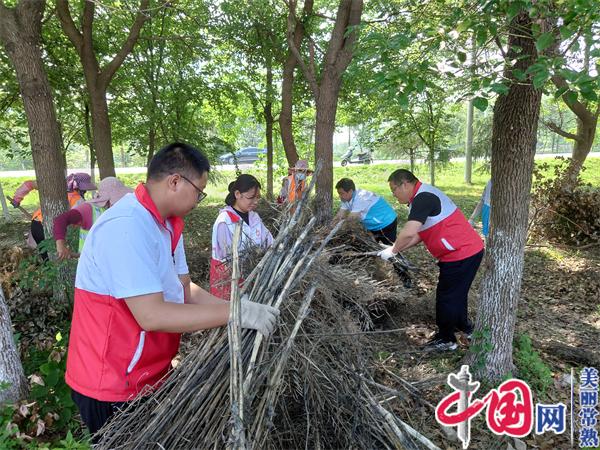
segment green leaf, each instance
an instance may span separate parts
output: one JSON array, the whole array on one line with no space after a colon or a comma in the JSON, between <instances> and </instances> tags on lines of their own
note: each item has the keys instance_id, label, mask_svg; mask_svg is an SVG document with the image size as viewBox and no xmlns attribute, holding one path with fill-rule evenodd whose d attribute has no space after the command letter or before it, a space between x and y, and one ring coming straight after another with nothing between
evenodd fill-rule
<instances>
[{"instance_id":1,"label":"green leaf","mask_svg":"<svg viewBox=\"0 0 600 450\"><path fill-rule=\"evenodd\" d=\"M482 97L476 97L473 101L473 105L482 112L486 110L488 105L488 101L486 98Z\"/></svg>"},{"instance_id":2,"label":"green leaf","mask_svg":"<svg viewBox=\"0 0 600 450\"><path fill-rule=\"evenodd\" d=\"M509 4L507 11L508 19L510 20L516 16L520 12L523 7L523 5L521 2L517 1L518 2L513 2Z\"/></svg>"},{"instance_id":3,"label":"green leaf","mask_svg":"<svg viewBox=\"0 0 600 450\"><path fill-rule=\"evenodd\" d=\"M47 375L49 374L51 370L51 366L50 363L43 363L39 368L40 372L45 375Z\"/></svg>"},{"instance_id":4,"label":"green leaf","mask_svg":"<svg viewBox=\"0 0 600 450\"><path fill-rule=\"evenodd\" d=\"M481 28L477 30L476 37L476 42L478 46L482 46L486 43L488 35L486 29L482 28Z\"/></svg>"},{"instance_id":5,"label":"green leaf","mask_svg":"<svg viewBox=\"0 0 600 450\"><path fill-rule=\"evenodd\" d=\"M457 52L457 57L460 62L463 63L465 62L467 57L465 53L463 52Z\"/></svg>"},{"instance_id":6,"label":"green leaf","mask_svg":"<svg viewBox=\"0 0 600 450\"><path fill-rule=\"evenodd\" d=\"M526 77L527 77L524 71L520 69L514 69L512 72L512 74L516 80L521 81L525 81Z\"/></svg>"},{"instance_id":7,"label":"green leaf","mask_svg":"<svg viewBox=\"0 0 600 450\"><path fill-rule=\"evenodd\" d=\"M598 99L598 95L592 90L582 90L581 93L582 97L590 101L595 101Z\"/></svg>"},{"instance_id":8,"label":"green leaf","mask_svg":"<svg viewBox=\"0 0 600 450\"><path fill-rule=\"evenodd\" d=\"M398 96L398 102L401 107L408 107L409 101L408 102L408 97L406 94L402 93Z\"/></svg>"},{"instance_id":9,"label":"green leaf","mask_svg":"<svg viewBox=\"0 0 600 450\"><path fill-rule=\"evenodd\" d=\"M48 387L55 387L59 380L60 372L59 370L54 370L49 373L45 379L45 383L46 383Z\"/></svg>"},{"instance_id":10,"label":"green leaf","mask_svg":"<svg viewBox=\"0 0 600 450\"><path fill-rule=\"evenodd\" d=\"M577 99L578 95L576 91L570 90L565 94L565 99L567 103L573 103L578 100Z\"/></svg>"},{"instance_id":11,"label":"green leaf","mask_svg":"<svg viewBox=\"0 0 600 450\"><path fill-rule=\"evenodd\" d=\"M549 78L549 73L546 71L542 70L537 73L533 78L533 83L534 87L538 89L542 87L546 82Z\"/></svg>"},{"instance_id":12,"label":"green leaf","mask_svg":"<svg viewBox=\"0 0 600 450\"><path fill-rule=\"evenodd\" d=\"M567 87L563 87L559 89L558 89L554 95L554 98L557 99L565 93L569 88Z\"/></svg>"},{"instance_id":13,"label":"green leaf","mask_svg":"<svg viewBox=\"0 0 600 450\"><path fill-rule=\"evenodd\" d=\"M540 35L536 40L536 47L539 53L540 52L541 52L547 48L554 42L554 38L551 32L545 32Z\"/></svg>"},{"instance_id":14,"label":"green leaf","mask_svg":"<svg viewBox=\"0 0 600 450\"><path fill-rule=\"evenodd\" d=\"M459 23L456 29L459 32L463 32L469 29L469 28L471 24L471 21L468 19Z\"/></svg>"},{"instance_id":15,"label":"green leaf","mask_svg":"<svg viewBox=\"0 0 600 450\"><path fill-rule=\"evenodd\" d=\"M560 34L562 40L566 40L570 38L576 33L576 29L572 29L572 28L567 26L563 26L559 28Z\"/></svg>"},{"instance_id":16,"label":"green leaf","mask_svg":"<svg viewBox=\"0 0 600 450\"><path fill-rule=\"evenodd\" d=\"M509 89L505 84L499 83L495 83L490 86L491 90L496 93L500 95L505 95L508 93Z\"/></svg>"}]
</instances>

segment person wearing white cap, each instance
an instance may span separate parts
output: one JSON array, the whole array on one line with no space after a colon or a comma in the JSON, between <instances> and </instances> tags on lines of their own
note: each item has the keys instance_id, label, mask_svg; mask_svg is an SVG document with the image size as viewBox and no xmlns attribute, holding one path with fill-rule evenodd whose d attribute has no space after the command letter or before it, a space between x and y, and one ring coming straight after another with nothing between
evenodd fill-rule
<instances>
[{"instance_id":1,"label":"person wearing white cap","mask_svg":"<svg viewBox=\"0 0 600 450\"><path fill-rule=\"evenodd\" d=\"M125 195L133 192L133 189L126 187L121 181L114 177L107 177L99 182L97 194L91 199L58 216L54 219L53 236L56 242L57 254L59 259L66 259L73 256L65 241L68 225L80 226L79 241L79 247L78 251L81 252L86 237L93 224L100 216L103 212L118 201Z\"/></svg>"}]
</instances>

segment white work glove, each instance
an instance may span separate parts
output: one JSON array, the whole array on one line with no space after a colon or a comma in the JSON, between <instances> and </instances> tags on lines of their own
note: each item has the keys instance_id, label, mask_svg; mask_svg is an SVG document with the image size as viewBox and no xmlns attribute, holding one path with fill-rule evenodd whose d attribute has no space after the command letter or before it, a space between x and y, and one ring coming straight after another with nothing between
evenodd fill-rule
<instances>
[{"instance_id":1,"label":"white work glove","mask_svg":"<svg viewBox=\"0 0 600 450\"><path fill-rule=\"evenodd\" d=\"M389 246L384 249L379 252L378 252L377 256L381 257L384 261L387 261L396 256L398 254L395 252L393 252L393 246Z\"/></svg>"},{"instance_id":2,"label":"white work glove","mask_svg":"<svg viewBox=\"0 0 600 450\"><path fill-rule=\"evenodd\" d=\"M248 300L248 296L246 293L241 299L241 327L244 328L254 329L260 332L264 337L268 337L273 331L280 313L278 309L270 306L257 303Z\"/></svg>"}]
</instances>

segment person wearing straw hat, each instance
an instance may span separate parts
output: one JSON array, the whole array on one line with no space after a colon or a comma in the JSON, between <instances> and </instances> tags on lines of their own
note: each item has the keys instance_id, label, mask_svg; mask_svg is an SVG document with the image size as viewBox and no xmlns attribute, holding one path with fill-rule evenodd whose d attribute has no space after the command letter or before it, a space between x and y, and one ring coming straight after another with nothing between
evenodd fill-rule
<instances>
[{"instance_id":1,"label":"person wearing straw hat","mask_svg":"<svg viewBox=\"0 0 600 450\"><path fill-rule=\"evenodd\" d=\"M67 176L66 181L67 197L70 208L73 208L83 203L86 192L96 190L96 186L92 181L90 175L85 173L74 173ZM34 248L45 239L44 229L43 229L41 208L38 208L32 215L30 230L27 240L30 247ZM12 198L8 198L13 207L18 208L23 199L32 191L38 189L36 180L27 180L18 187ZM47 259L47 255L44 251L41 255L43 259Z\"/></svg>"},{"instance_id":2,"label":"person wearing straw hat","mask_svg":"<svg viewBox=\"0 0 600 450\"><path fill-rule=\"evenodd\" d=\"M56 242L57 254L59 259L66 259L73 256L65 241L67 229L69 225L80 226L79 238L78 250L80 253L88 233L92 226L104 211L116 203L125 195L133 192L133 189L126 187L121 181L114 177L106 177L100 181L96 196L91 199L60 215L54 219L53 236Z\"/></svg>"},{"instance_id":3,"label":"person wearing straw hat","mask_svg":"<svg viewBox=\"0 0 600 450\"><path fill-rule=\"evenodd\" d=\"M303 194L307 187L307 177L312 175L313 171L309 169L307 160L298 160L293 168L290 168L291 173L287 178L287 183L284 183L280 196L284 202L292 203L301 199Z\"/></svg>"},{"instance_id":4,"label":"person wearing straw hat","mask_svg":"<svg viewBox=\"0 0 600 450\"><path fill-rule=\"evenodd\" d=\"M204 199L210 165L205 155L186 143L172 143L157 152L149 163L146 183L140 183L132 194L126 195L99 217L86 238L78 263L76 275L73 314L70 333L65 378L83 420L92 434L98 431L116 410L141 395L148 395L163 382L171 368L171 362L178 352L181 333L221 327L227 324L230 312L230 302L217 298L192 282L187 294L178 275L176 249L183 241L184 218ZM279 313L278 309L241 298L241 326L268 335L273 331Z\"/></svg>"}]
</instances>

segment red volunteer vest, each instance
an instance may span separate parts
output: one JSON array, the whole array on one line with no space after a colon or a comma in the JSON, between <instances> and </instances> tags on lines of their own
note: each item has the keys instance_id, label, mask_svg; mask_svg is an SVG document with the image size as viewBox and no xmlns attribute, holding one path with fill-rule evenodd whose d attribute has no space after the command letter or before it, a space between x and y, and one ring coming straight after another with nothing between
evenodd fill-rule
<instances>
[{"instance_id":1,"label":"red volunteer vest","mask_svg":"<svg viewBox=\"0 0 600 450\"><path fill-rule=\"evenodd\" d=\"M440 214L428 217L425 222L420 228L418 234L429 252L437 259L442 262L460 261L474 255L483 250L483 241L467 220L458 207L441 191L433 186L424 184L419 181L416 185L412 196L409 202L409 210L413 200L419 193L428 192L434 195L440 200L441 206Z\"/></svg>"},{"instance_id":2,"label":"red volunteer vest","mask_svg":"<svg viewBox=\"0 0 600 450\"><path fill-rule=\"evenodd\" d=\"M76 288L65 379L68 385L77 392L100 401L116 402L127 401L156 387L171 367L171 361L178 351L181 334L149 331L143 331L131 313L124 300ZM154 217L162 227L168 229L144 185L140 183L135 191L137 199ZM173 231L169 230L171 237L171 250L173 255L185 224L180 217L168 218Z\"/></svg>"}]
</instances>

